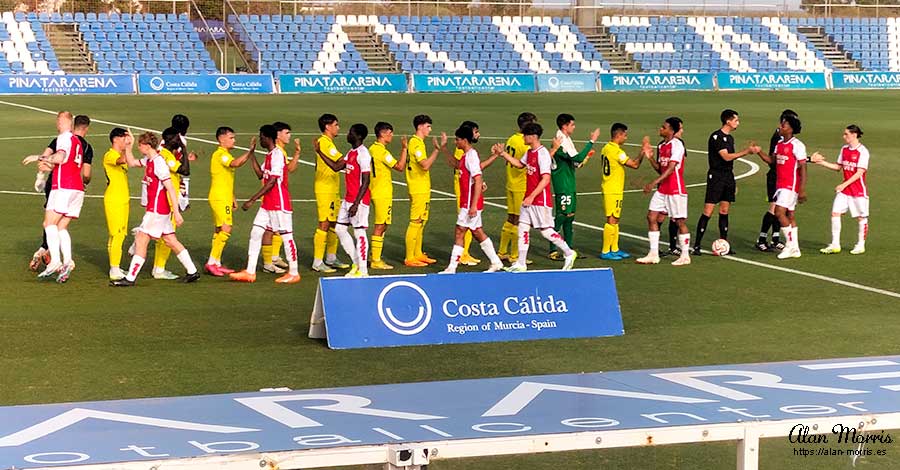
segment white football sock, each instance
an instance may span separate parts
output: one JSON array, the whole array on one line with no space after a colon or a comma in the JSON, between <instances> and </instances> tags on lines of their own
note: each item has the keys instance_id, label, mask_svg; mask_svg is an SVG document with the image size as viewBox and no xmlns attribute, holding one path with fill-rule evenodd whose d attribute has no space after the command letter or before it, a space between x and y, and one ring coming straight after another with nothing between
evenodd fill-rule
<instances>
[{"instance_id":1,"label":"white football sock","mask_svg":"<svg viewBox=\"0 0 900 470\"><path fill-rule=\"evenodd\" d=\"M67 229L63 229L58 231L59 243L59 247L62 258L63 264L69 264L72 260L72 248L71 239L69 233Z\"/></svg>"},{"instance_id":2,"label":"white football sock","mask_svg":"<svg viewBox=\"0 0 900 470\"><path fill-rule=\"evenodd\" d=\"M145 262L145 258L138 255L134 255L131 261L128 273L126 275L126 279L130 281L134 282L142 267Z\"/></svg>"},{"instance_id":3,"label":"white football sock","mask_svg":"<svg viewBox=\"0 0 900 470\"><path fill-rule=\"evenodd\" d=\"M480 244L481 249L491 262L493 266L501 265L502 262L496 252L491 239L486 237Z\"/></svg>"},{"instance_id":4,"label":"white football sock","mask_svg":"<svg viewBox=\"0 0 900 470\"><path fill-rule=\"evenodd\" d=\"M565 256L569 256L572 254L572 250L562 237L554 229L550 228L546 228L540 231L544 238L548 240L561 250Z\"/></svg>"},{"instance_id":5,"label":"white football sock","mask_svg":"<svg viewBox=\"0 0 900 470\"><path fill-rule=\"evenodd\" d=\"M258 226L254 226L251 230L248 251L248 261L246 271L250 274L255 274L259 255L262 244L262 239L266 229Z\"/></svg>"},{"instance_id":6,"label":"white football sock","mask_svg":"<svg viewBox=\"0 0 900 470\"><path fill-rule=\"evenodd\" d=\"M831 216L831 232L832 236L831 243L832 246L840 246L841 220L841 216Z\"/></svg>"},{"instance_id":7,"label":"white football sock","mask_svg":"<svg viewBox=\"0 0 900 470\"><path fill-rule=\"evenodd\" d=\"M864 217L859 219L858 243L857 241L858 246L864 246L867 238L868 228L868 217Z\"/></svg>"},{"instance_id":8,"label":"white football sock","mask_svg":"<svg viewBox=\"0 0 900 470\"><path fill-rule=\"evenodd\" d=\"M193 262L187 249L183 249L181 252L176 255L177 259L183 265L186 270L187 274L193 274L197 272L196 266Z\"/></svg>"},{"instance_id":9,"label":"white football sock","mask_svg":"<svg viewBox=\"0 0 900 470\"><path fill-rule=\"evenodd\" d=\"M358 270L364 275L368 275L368 254L369 246L366 229L362 228L355 228L354 232L356 248L357 266Z\"/></svg>"},{"instance_id":10,"label":"white football sock","mask_svg":"<svg viewBox=\"0 0 900 470\"><path fill-rule=\"evenodd\" d=\"M650 246L649 251L649 255L654 256L658 256L659 250L660 231L648 231L649 244Z\"/></svg>"},{"instance_id":11,"label":"white football sock","mask_svg":"<svg viewBox=\"0 0 900 470\"><path fill-rule=\"evenodd\" d=\"M680 258L690 258L690 233L684 234L678 233L678 240L681 247L681 253ZM655 232L658 234L660 232Z\"/></svg>"},{"instance_id":12,"label":"white football sock","mask_svg":"<svg viewBox=\"0 0 900 470\"><path fill-rule=\"evenodd\" d=\"M519 256L516 264L522 267L527 266L527 254L530 243L530 232L531 226L523 223L518 223L518 242Z\"/></svg>"},{"instance_id":13,"label":"white football sock","mask_svg":"<svg viewBox=\"0 0 900 470\"><path fill-rule=\"evenodd\" d=\"M46 235L48 248L51 258L51 265L60 263L60 246L59 231L57 225L48 225L45 229L45 233Z\"/></svg>"},{"instance_id":14,"label":"white football sock","mask_svg":"<svg viewBox=\"0 0 900 470\"><path fill-rule=\"evenodd\" d=\"M450 259L449 265L445 271L447 271L455 273L459 263L460 258L464 250L462 246L455 244L452 249Z\"/></svg>"},{"instance_id":15,"label":"white football sock","mask_svg":"<svg viewBox=\"0 0 900 470\"><path fill-rule=\"evenodd\" d=\"M287 259L289 268L289 274L294 276L299 275L298 266L298 251L296 247L296 243L291 232L287 233L282 233L281 236L283 243L283 245Z\"/></svg>"},{"instance_id":16,"label":"white football sock","mask_svg":"<svg viewBox=\"0 0 900 470\"><path fill-rule=\"evenodd\" d=\"M347 225L337 224L335 228L335 231L342 247L351 259L351 263L352 263L358 266L355 246L353 236L350 235Z\"/></svg>"}]
</instances>

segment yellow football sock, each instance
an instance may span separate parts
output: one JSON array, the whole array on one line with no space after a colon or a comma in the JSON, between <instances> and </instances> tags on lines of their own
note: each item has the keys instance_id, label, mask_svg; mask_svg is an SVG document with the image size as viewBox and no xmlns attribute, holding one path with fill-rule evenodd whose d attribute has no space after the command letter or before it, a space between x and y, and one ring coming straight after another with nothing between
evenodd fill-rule
<instances>
[{"instance_id":1,"label":"yellow football sock","mask_svg":"<svg viewBox=\"0 0 900 470\"><path fill-rule=\"evenodd\" d=\"M155 249L154 264L154 270L164 270L168 259L171 252L171 249L164 243L162 239L156 241Z\"/></svg>"},{"instance_id":2,"label":"yellow football sock","mask_svg":"<svg viewBox=\"0 0 900 470\"><path fill-rule=\"evenodd\" d=\"M613 225L606 223L603 228L603 240L602 253L607 253L612 251L612 241L614 234L615 229Z\"/></svg>"},{"instance_id":3,"label":"yellow football sock","mask_svg":"<svg viewBox=\"0 0 900 470\"><path fill-rule=\"evenodd\" d=\"M423 245L425 224L426 225L428 221L424 221L419 224L418 228L418 232L416 242L416 246L415 257L423 257L424 255Z\"/></svg>"},{"instance_id":4,"label":"yellow football sock","mask_svg":"<svg viewBox=\"0 0 900 470\"><path fill-rule=\"evenodd\" d=\"M263 244L261 248L262 257L264 265L272 265L272 254L273 252L271 244L267 245Z\"/></svg>"},{"instance_id":5,"label":"yellow football sock","mask_svg":"<svg viewBox=\"0 0 900 470\"><path fill-rule=\"evenodd\" d=\"M323 260L326 248L327 238L327 232L317 228L315 232L314 239L314 259L319 261Z\"/></svg>"},{"instance_id":6,"label":"yellow football sock","mask_svg":"<svg viewBox=\"0 0 900 470\"><path fill-rule=\"evenodd\" d=\"M382 253L383 249L384 237L377 235L373 235L371 241L371 259L373 262L382 261Z\"/></svg>"},{"instance_id":7,"label":"yellow football sock","mask_svg":"<svg viewBox=\"0 0 900 470\"><path fill-rule=\"evenodd\" d=\"M417 238L420 232L421 224L420 222L410 221L405 237L406 247L406 260L414 260L416 257L416 250L418 242Z\"/></svg>"},{"instance_id":8,"label":"yellow football sock","mask_svg":"<svg viewBox=\"0 0 900 470\"><path fill-rule=\"evenodd\" d=\"M472 233L469 229L465 233L464 237L463 252L462 256L466 257L470 256L469 252L469 248L472 240Z\"/></svg>"},{"instance_id":9,"label":"yellow football sock","mask_svg":"<svg viewBox=\"0 0 900 470\"><path fill-rule=\"evenodd\" d=\"M216 260L221 261L222 254L225 246L227 242L230 237L230 233L224 231L220 231L215 234L213 238L212 245L210 253L210 258Z\"/></svg>"},{"instance_id":10,"label":"yellow football sock","mask_svg":"<svg viewBox=\"0 0 900 470\"><path fill-rule=\"evenodd\" d=\"M270 257L267 264L272 264L272 258L276 257L280 257L281 248L283 243L282 239L280 234L275 233L277 234L273 234L271 246L271 250ZM263 260L266 261L265 254Z\"/></svg>"},{"instance_id":11,"label":"yellow football sock","mask_svg":"<svg viewBox=\"0 0 900 470\"><path fill-rule=\"evenodd\" d=\"M611 250L615 252L619 251L619 228L618 224L614 224L616 225L612 225L613 229L611 244Z\"/></svg>"},{"instance_id":12,"label":"yellow football sock","mask_svg":"<svg viewBox=\"0 0 900 470\"><path fill-rule=\"evenodd\" d=\"M510 248L509 253L511 258L518 258L519 254L518 239L518 227L511 223L507 222L509 233L510 244Z\"/></svg>"},{"instance_id":13,"label":"yellow football sock","mask_svg":"<svg viewBox=\"0 0 900 470\"><path fill-rule=\"evenodd\" d=\"M334 228L330 228L327 234L326 245L326 249L325 251L326 255L336 255L338 247L339 241Z\"/></svg>"},{"instance_id":14,"label":"yellow football sock","mask_svg":"<svg viewBox=\"0 0 900 470\"><path fill-rule=\"evenodd\" d=\"M510 233L508 229L511 224L506 220L501 230L500 243L499 241L498 254L508 254L508 250L511 243L513 239L510 238Z\"/></svg>"}]
</instances>

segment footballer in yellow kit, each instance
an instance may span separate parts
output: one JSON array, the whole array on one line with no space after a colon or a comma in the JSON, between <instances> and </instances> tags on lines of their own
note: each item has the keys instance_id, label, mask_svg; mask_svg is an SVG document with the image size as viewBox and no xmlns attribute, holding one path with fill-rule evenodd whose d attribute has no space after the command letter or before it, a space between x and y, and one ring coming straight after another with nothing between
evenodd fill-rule
<instances>
[{"instance_id":1,"label":"footballer in yellow kit","mask_svg":"<svg viewBox=\"0 0 900 470\"><path fill-rule=\"evenodd\" d=\"M224 125L216 130L216 139L219 145L210 158L210 187L208 195L208 200L213 216L215 228L209 258L205 266L205 272L218 278L235 271L222 265L221 260L223 251L231 234L233 223L233 210L236 206L234 195L234 177L236 168L244 165L255 150L257 141L255 136L251 140L249 151L235 159L231 154L231 150L235 147L235 133L233 129Z\"/></svg>"},{"instance_id":2,"label":"footballer in yellow kit","mask_svg":"<svg viewBox=\"0 0 900 470\"><path fill-rule=\"evenodd\" d=\"M602 171L601 186L605 209L606 221L603 232L603 246L600 258L606 260L618 260L629 258L629 254L619 249L619 220L621 216L623 204L625 177L625 166L638 169L642 160L650 150L649 138L645 137L640 154L637 160L631 160L621 148L628 136L628 129L626 125L621 123L614 123L610 131L610 141L601 149Z\"/></svg>"},{"instance_id":3,"label":"footballer in yellow kit","mask_svg":"<svg viewBox=\"0 0 900 470\"><path fill-rule=\"evenodd\" d=\"M382 258L384 235L388 227L392 222L392 207L393 185L391 171L404 172L407 162L407 149L408 143L405 137L401 139L401 151L399 159L393 156L386 146L392 142L394 133L392 125L386 122L378 122L374 128L376 140L369 148L369 152L372 158L373 165L372 178L370 186L371 196L371 203L374 213L374 228L371 243L371 255L370 268L375 269L386 270L393 269L392 265L387 264Z\"/></svg>"},{"instance_id":4,"label":"footballer in yellow kit","mask_svg":"<svg viewBox=\"0 0 900 470\"><path fill-rule=\"evenodd\" d=\"M107 181L107 187L104 193L104 208L109 235L107 247L110 267L109 272L110 280L115 281L125 278L125 273L121 271L120 266L122 255L122 246L127 234L129 211L129 200L130 196L127 176L128 166L124 156L127 132L125 129L117 127L111 131L109 137L112 147L103 155L103 164Z\"/></svg>"},{"instance_id":5,"label":"footballer in yellow kit","mask_svg":"<svg viewBox=\"0 0 900 470\"><path fill-rule=\"evenodd\" d=\"M507 164L506 169L506 182L507 210L508 216L502 228L498 252L500 259L514 261L518 259L518 246L517 242L519 213L525 193L526 171ZM529 148L524 141L522 129L527 125L538 120L534 113L524 112L517 117L517 124L519 132L513 134L507 141L505 149L508 154L516 159L521 159L528 152Z\"/></svg>"},{"instance_id":6,"label":"footballer in yellow kit","mask_svg":"<svg viewBox=\"0 0 900 470\"><path fill-rule=\"evenodd\" d=\"M441 143L435 146L434 150L428 155L424 140L432 131L432 119L426 115L416 115L413 120L415 135L409 139L408 148L409 160L406 170L406 176L410 199L410 220L406 235L406 256L403 264L410 267L422 267L437 262L425 254L422 248L424 228L429 217L431 185L430 169L442 148L446 147L447 138L446 134L442 133Z\"/></svg>"},{"instance_id":7,"label":"footballer in yellow kit","mask_svg":"<svg viewBox=\"0 0 900 470\"><path fill-rule=\"evenodd\" d=\"M333 161L339 161L343 156L334 143L340 128L338 119L335 115L326 113L319 117L318 124L322 135L313 142L317 155L314 183L314 190L317 207L317 217L318 225L314 237L313 270L326 273L335 272L336 268L345 269L351 266L341 262L336 257L338 241L335 229L337 214L341 204L340 189L340 175L317 158L327 158Z\"/></svg>"}]
</instances>

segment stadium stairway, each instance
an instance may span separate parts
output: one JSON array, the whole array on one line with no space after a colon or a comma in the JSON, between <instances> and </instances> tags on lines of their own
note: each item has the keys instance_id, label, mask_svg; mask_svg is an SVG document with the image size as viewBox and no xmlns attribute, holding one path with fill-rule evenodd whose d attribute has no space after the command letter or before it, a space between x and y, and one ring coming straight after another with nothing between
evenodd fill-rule
<instances>
[{"instance_id":1,"label":"stadium stairway","mask_svg":"<svg viewBox=\"0 0 900 470\"><path fill-rule=\"evenodd\" d=\"M74 24L52 24L48 23L43 25L46 35L56 54L59 66L65 73L93 73L97 72L97 67L78 27Z\"/></svg>"},{"instance_id":2,"label":"stadium stairway","mask_svg":"<svg viewBox=\"0 0 900 470\"><path fill-rule=\"evenodd\" d=\"M850 55L839 46L835 44L829 36L825 34L824 28L815 26L808 26L806 27L798 27L798 32L803 35L807 42L815 47L834 65L835 69L845 71L857 71L861 70L860 64L855 60L850 58Z\"/></svg>"},{"instance_id":3,"label":"stadium stairway","mask_svg":"<svg viewBox=\"0 0 900 470\"><path fill-rule=\"evenodd\" d=\"M612 71L631 73L641 71L640 64L633 60L630 53L626 52L624 46L617 44L615 40L609 33L606 27L601 26L596 28L584 28L583 31L586 39L593 44L598 53L602 56L603 60L609 63Z\"/></svg>"},{"instance_id":4,"label":"stadium stairway","mask_svg":"<svg viewBox=\"0 0 900 470\"><path fill-rule=\"evenodd\" d=\"M393 55L378 35L374 34L373 28L369 26L344 26L343 29L371 71L377 73L396 73L400 72L400 67Z\"/></svg>"}]
</instances>

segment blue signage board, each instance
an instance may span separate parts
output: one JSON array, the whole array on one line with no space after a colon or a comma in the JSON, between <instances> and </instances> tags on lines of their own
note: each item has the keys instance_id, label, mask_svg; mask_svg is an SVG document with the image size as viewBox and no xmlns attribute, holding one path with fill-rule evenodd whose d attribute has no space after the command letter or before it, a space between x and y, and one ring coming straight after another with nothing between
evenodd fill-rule
<instances>
[{"instance_id":1,"label":"blue signage board","mask_svg":"<svg viewBox=\"0 0 900 470\"><path fill-rule=\"evenodd\" d=\"M900 72L832 72L833 89L889 89L900 88Z\"/></svg>"},{"instance_id":2,"label":"blue signage board","mask_svg":"<svg viewBox=\"0 0 900 470\"><path fill-rule=\"evenodd\" d=\"M639 73L637 74L599 74L600 87L601 91L651 91L674 90L714 90L713 74L705 73Z\"/></svg>"},{"instance_id":3,"label":"blue signage board","mask_svg":"<svg viewBox=\"0 0 900 470\"><path fill-rule=\"evenodd\" d=\"M222 456L244 453L255 458L268 453L362 446L494 438L509 439L601 431L619 431L721 424L777 424L783 435L808 419L900 414L900 356L735 365L432 382L293 391L275 391L203 396L0 407L0 469L117 463ZM849 418L845 424L855 428L860 420Z\"/></svg>"},{"instance_id":4,"label":"blue signage board","mask_svg":"<svg viewBox=\"0 0 900 470\"><path fill-rule=\"evenodd\" d=\"M34 75L22 74L0 76L0 94L131 94L135 92L133 75L111 74L81 75Z\"/></svg>"},{"instance_id":5,"label":"blue signage board","mask_svg":"<svg viewBox=\"0 0 900 470\"><path fill-rule=\"evenodd\" d=\"M537 91L542 92L592 92L597 91L597 76L593 73L572 73L570 74L541 74L537 75Z\"/></svg>"},{"instance_id":6,"label":"blue signage board","mask_svg":"<svg viewBox=\"0 0 900 470\"><path fill-rule=\"evenodd\" d=\"M203 94L208 93L251 93L270 94L274 92L274 85L271 75L265 74L258 75L250 74L219 74L215 75L199 74L155 74L147 75L143 74L138 76L139 92L143 94L164 94L187 93Z\"/></svg>"},{"instance_id":7,"label":"blue signage board","mask_svg":"<svg viewBox=\"0 0 900 470\"><path fill-rule=\"evenodd\" d=\"M535 76L531 74L433 74L413 75L413 88L417 92L534 92L536 88Z\"/></svg>"},{"instance_id":8,"label":"blue signage board","mask_svg":"<svg viewBox=\"0 0 900 470\"><path fill-rule=\"evenodd\" d=\"M305 74L301 75L279 75L280 92L285 93L357 93L380 92L406 92L408 88L407 76L403 74L357 74L335 75Z\"/></svg>"},{"instance_id":9,"label":"blue signage board","mask_svg":"<svg viewBox=\"0 0 900 470\"><path fill-rule=\"evenodd\" d=\"M734 73L726 72L717 74L718 89L723 90L768 89L827 89L825 73L799 72L748 73Z\"/></svg>"},{"instance_id":10,"label":"blue signage board","mask_svg":"<svg viewBox=\"0 0 900 470\"><path fill-rule=\"evenodd\" d=\"M611 268L568 271L533 271L522 274L504 273L470 273L454 275L384 276L365 278L321 278L311 325L317 324L323 314L329 347L336 349L393 346L611 336L624 334L617 293ZM322 336L311 329L311 337Z\"/></svg>"}]
</instances>

